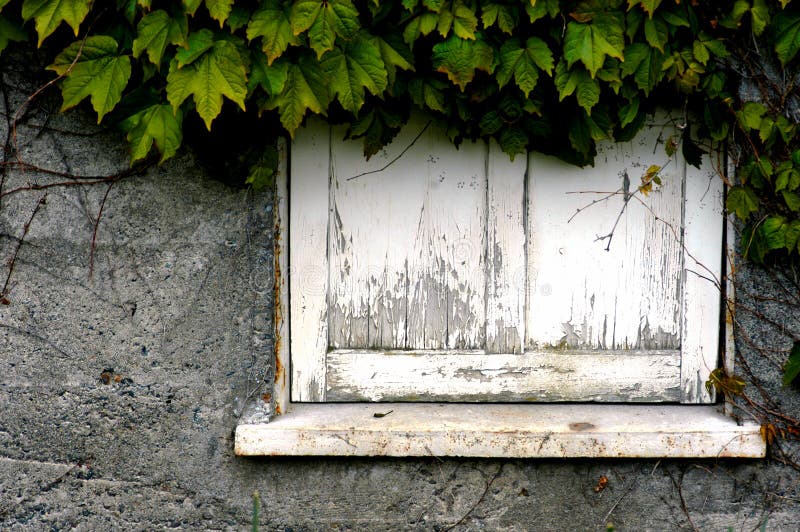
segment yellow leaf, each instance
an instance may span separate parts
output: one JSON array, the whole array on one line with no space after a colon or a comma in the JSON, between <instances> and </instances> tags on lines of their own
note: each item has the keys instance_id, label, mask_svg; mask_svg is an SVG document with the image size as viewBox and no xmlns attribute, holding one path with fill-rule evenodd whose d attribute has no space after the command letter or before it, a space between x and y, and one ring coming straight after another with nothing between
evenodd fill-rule
<instances>
[{"instance_id":1,"label":"yellow leaf","mask_svg":"<svg viewBox=\"0 0 800 532\"><path fill-rule=\"evenodd\" d=\"M658 174L661 169L661 167L657 165L651 165L647 170L642 176L642 183L647 183L652 181L654 177Z\"/></svg>"}]
</instances>

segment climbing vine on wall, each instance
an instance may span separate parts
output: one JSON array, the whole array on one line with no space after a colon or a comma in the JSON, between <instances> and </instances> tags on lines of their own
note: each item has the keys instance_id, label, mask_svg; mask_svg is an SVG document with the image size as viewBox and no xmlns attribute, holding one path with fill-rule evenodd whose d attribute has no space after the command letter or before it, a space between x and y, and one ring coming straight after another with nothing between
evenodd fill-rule
<instances>
[{"instance_id":1,"label":"climbing vine on wall","mask_svg":"<svg viewBox=\"0 0 800 532\"><path fill-rule=\"evenodd\" d=\"M667 152L681 149L688 163L699 164L702 153L720 143L732 143L738 172L735 181L721 164L720 174L728 186L727 208L743 222L743 253L758 263L775 254L800 255L800 102L797 98L797 55L800 50L800 6L790 0L405 0L386 2L374 0L121 0L98 2L78 0L0 0L0 54L13 42L32 41L50 56L48 69L60 87L64 110L89 103L100 123L121 127L128 139L132 163L157 156L162 161L173 156L182 144L187 116L196 115L210 131L221 115L258 110L264 128L294 133L308 115L322 115L335 122L348 124L348 136L362 139L367 157L392 140L413 110L422 111L444 126L455 144L467 139L494 138L511 158L527 150L542 151L579 165L592 164L597 141L631 139L657 104L681 109L681 138L664 139ZM252 165L248 181L257 187L269 180L275 153L267 146ZM800 372L800 346L785 370L794 380Z\"/></svg>"}]
</instances>

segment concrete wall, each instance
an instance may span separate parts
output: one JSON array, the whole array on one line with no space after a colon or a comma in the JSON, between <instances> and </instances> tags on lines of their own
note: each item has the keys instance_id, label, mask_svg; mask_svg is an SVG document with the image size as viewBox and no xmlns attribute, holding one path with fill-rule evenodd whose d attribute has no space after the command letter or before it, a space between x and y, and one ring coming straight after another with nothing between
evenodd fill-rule
<instances>
[{"instance_id":1,"label":"concrete wall","mask_svg":"<svg viewBox=\"0 0 800 532\"><path fill-rule=\"evenodd\" d=\"M603 529L608 521L621 530L666 530L695 527L705 530L749 530L766 522L766 530L797 530L800 524L800 472L774 461L501 460L417 459L245 459L233 457L233 431L246 399L268 392L271 345L271 196L230 189L213 180L186 150L174 160L113 184L50 187L20 250L10 282L9 305L0 305L0 528L15 530L68 529L247 529L251 522L252 492L261 492L261 527L268 530L474 530ZM55 113L59 102L46 96L33 102L16 138L20 160L49 169L83 175L107 175L128 168L124 143L115 134L99 133L91 115ZM740 349L784 412L800 413L799 392L777 385L783 352L766 361L749 343L785 350L800 330L798 307L784 303L799 293L789 280L745 268L739 275L742 297L757 313L741 312ZM44 190L33 190L0 198L0 256L4 261L15 253L24 227ZM0 91L3 113L13 113L36 88L36 80L16 77L25 62L4 58ZM2 189L67 180L30 169L8 171ZM106 194L92 264L90 268L93 226ZM0 118L0 143L10 137L6 121ZM605 490L594 489L602 475L609 480ZM9 264L0 264L0 281L5 279Z\"/></svg>"}]
</instances>

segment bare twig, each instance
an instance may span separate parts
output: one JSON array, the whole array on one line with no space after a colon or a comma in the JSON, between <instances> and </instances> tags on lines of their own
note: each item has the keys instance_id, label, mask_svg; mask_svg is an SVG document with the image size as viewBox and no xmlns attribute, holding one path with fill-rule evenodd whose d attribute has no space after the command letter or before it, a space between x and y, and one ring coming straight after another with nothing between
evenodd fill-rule
<instances>
[{"instance_id":1,"label":"bare twig","mask_svg":"<svg viewBox=\"0 0 800 532\"><path fill-rule=\"evenodd\" d=\"M482 502L489 491L493 483L499 476L505 464L506 463L501 463L497 470L487 482L486 486L482 494L470 508L458 521L444 529L443 532L448 532L452 530L463 523L469 516Z\"/></svg>"},{"instance_id":2,"label":"bare twig","mask_svg":"<svg viewBox=\"0 0 800 532\"><path fill-rule=\"evenodd\" d=\"M604 196L598 199L593 200L586 205L580 208L576 209L576 212L568 219L567 223L571 223L572 220L579 214L585 210L614 196L623 193L621 189L616 190L618 191L610 192L582 191L575 191L567 192L567 194L604 194Z\"/></svg>"},{"instance_id":3,"label":"bare twig","mask_svg":"<svg viewBox=\"0 0 800 532\"><path fill-rule=\"evenodd\" d=\"M3 286L2 290L0 290L0 303L8 304L8 296L10 281L12 277L19 253L23 245L30 228L30 226L41 207L41 206L45 204L47 195L43 194L37 202L27 222L24 224L22 234L18 241L12 256L8 262L8 271Z\"/></svg>"},{"instance_id":4,"label":"bare twig","mask_svg":"<svg viewBox=\"0 0 800 532\"><path fill-rule=\"evenodd\" d=\"M108 186L103 197L99 207L97 216L94 222L90 249L89 268L89 279L91 280L93 276L94 266L94 259L96 248L96 242L97 234L104 208L110 192L115 182L111 181Z\"/></svg>"},{"instance_id":5,"label":"bare twig","mask_svg":"<svg viewBox=\"0 0 800 532\"><path fill-rule=\"evenodd\" d=\"M671 480L675 488L679 497L681 508L688 522L688 523L695 532L699 532L699 530L692 520L684 497L682 491L681 485L677 482L672 473L667 470L667 474Z\"/></svg>"},{"instance_id":6,"label":"bare twig","mask_svg":"<svg viewBox=\"0 0 800 532\"><path fill-rule=\"evenodd\" d=\"M395 157L382 167L378 169L365 172L346 178L346 181L350 181L363 176L382 172L398 161L418 140L433 122L428 121L425 125L410 143Z\"/></svg>"},{"instance_id":7,"label":"bare twig","mask_svg":"<svg viewBox=\"0 0 800 532\"><path fill-rule=\"evenodd\" d=\"M77 63L81 56L88 36L88 31L85 37L81 41L75 57L65 71L39 88L32 94L18 107L13 116L12 121L12 132L11 136L14 147L17 147L17 125L19 118L29 105L43 92L68 75Z\"/></svg>"},{"instance_id":8,"label":"bare twig","mask_svg":"<svg viewBox=\"0 0 800 532\"><path fill-rule=\"evenodd\" d=\"M608 522L609 518L618 505L622 502L622 500L630 494L632 490L636 487L637 483L632 481L627 490L617 500L611 507L606 514L603 520L600 524L600 526L605 526Z\"/></svg>"}]
</instances>

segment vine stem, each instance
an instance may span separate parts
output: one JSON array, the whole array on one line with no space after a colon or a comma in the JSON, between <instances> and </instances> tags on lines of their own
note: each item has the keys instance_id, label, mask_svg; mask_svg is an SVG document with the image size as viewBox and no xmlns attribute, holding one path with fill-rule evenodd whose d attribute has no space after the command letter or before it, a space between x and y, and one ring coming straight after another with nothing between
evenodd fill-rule
<instances>
[{"instance_id":1,"label":"vine stem","mask_svg":"<svg viewBox=\"0 0 800 532\"><path fill-rule=\"evenodd\" d=\"M376 173L379 173L385 170L398 161L418 140L424 133L432 123L432 121L428 121L425 125L410 143L394 158L387 163L382 167L378 169L365 172L347 178L346 181L350 181L360 177Z\"/></svg>"},{"instance_id":2,"label":"vine stem","mask_svg":"<svg viewBox=\"0 0 800 532\"><path fill-rule=\"evenodd\" d=\"M452 530L463 523L481 503L485 498L494 482L498 478L502 471L505 464L501 463L497 470L487 482L484 490L481 495L477 500L470 508L458 521L444 529L443 532L448 532Z\"/></svg>"},{"instance_id":3,"label":"vine stem","mask_svg":"<svg viewBox=\"0 0 800 532\"><path fill-rule=\"evenodd\" d=\"M94 261L96 249L96 242L99 225L102 217L104 208L110 192L115 182L116 181L111 181L106 189L106 190L99 207L97 216L94 222L90 249L89 268L89 279L93 279L94 265Z\"/></svg>"},{"instance_id":4,"label":"vine stem","mask_svg":"<svg viewBox=\"0 0 800 532\"><path fill-rule=\"evenodd\" d=\"M32 222L42 206L46 203L47 194L45 193L38 200L28 220L23 226L23 231L21 236L18 241L13 254L8 263L8 270L2 290L0 290L0 304L9 305L8 295L10 283L19 253L24 243Z\"/></svg>"},{"instance_id":5,"label":"vine stem","mask_svg":"<svg viewBox=\"0 0 800 532\"><path fill-rule=\"evenodd\" d=\"M16 149L17 145L17 125L19 118L27 107L43 92L68 75L77 63L81 56L88 36L88 32L81 41L75 57L65 71L39 88L32 94L18 107L13 116L12 121L12 143L15 149L15 153L19 154Z\"/></svg>"}]
</instances>

